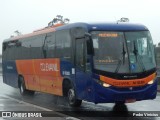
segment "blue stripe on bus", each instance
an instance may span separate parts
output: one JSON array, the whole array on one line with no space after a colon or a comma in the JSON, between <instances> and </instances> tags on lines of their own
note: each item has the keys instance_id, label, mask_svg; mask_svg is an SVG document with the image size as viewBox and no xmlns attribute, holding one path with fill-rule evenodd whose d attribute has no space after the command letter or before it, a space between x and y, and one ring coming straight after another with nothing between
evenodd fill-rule
<instances>
[{"instance_id":1,"label":"blue stripe on bus","mask_svg":"<svg viewBox=\"0 0 160 120\"><path fill-rule=\"evenodd\" d=\"M18 74L15 61L6 61L4 62L3 60L3 82L7 84L12 86L13 87L19 88L18 87Z\"/></svg>"}]
</instances>

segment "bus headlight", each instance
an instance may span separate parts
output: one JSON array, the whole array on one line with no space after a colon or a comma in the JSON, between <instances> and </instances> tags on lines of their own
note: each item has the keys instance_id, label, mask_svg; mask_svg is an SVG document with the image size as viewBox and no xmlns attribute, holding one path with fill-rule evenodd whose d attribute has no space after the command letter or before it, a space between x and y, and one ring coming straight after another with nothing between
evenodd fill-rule
<instances>
[{"instance_id":1,"label":"bus headlight","mask_svg":"<svg viewBox=\"0 0 160 120\"><path fill-rule=\"evenodd\" d=\"M153 84L154 82L154 80L152 80L147 83L149 84Z\"/></svg>"},{"instance_id":2,"label":"bus headlight","mask_svg":"<svg viewBox=\"0 0 160 120\"><path fill-rule=\"evenodd\" d=\"M112 85L105 83L101 84L104 86L102 87L110 87Z\"/></svg>"},{"instance_id":3,"label":"bus headlight","mask_svg":"<svg viewBox=\"0 0 160 120\"><path fill-rule=\"evenodd\" d=\"M100 80L96 79L94 79L97 83L104 87L106 87L106 88L111 86L111 85L104 82Z\"/></svg>"}]
</instances>

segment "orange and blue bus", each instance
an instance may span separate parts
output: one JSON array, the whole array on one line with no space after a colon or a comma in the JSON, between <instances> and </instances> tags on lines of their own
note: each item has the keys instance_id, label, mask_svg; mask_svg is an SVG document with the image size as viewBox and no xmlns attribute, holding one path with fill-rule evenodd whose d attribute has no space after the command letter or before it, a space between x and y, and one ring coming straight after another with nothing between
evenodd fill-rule
<instances>
[{"instance_id":1,"label":"orange and blue bus","mask_svg":"<svg viewBox=\"0 0 160 120\"><path fill-rule=\"evenodd\" d=\"M33 95L36 91L53 94L54 95L63 96L68 98L69 105L74 106L80 106L83 100L96 103L124 103L144 100L155 99L157 92L156 64L153 43L150 32L144 25L127 23L70 23L72 24L52 26L44 29L35 31L32 33L18 36L7 39L3 41L3 82L15 88L19 88L22 95L26 95L28 94Z\"/></svg>"}]
</instances>

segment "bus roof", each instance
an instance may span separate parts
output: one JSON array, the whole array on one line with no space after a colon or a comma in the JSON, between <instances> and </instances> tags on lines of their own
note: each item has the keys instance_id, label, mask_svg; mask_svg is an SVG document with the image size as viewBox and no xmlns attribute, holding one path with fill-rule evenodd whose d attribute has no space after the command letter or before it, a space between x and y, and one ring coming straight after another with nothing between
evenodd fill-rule
<instances>
[{"instance_id":1,"label":"bus roof","mask_svg":"<svg viewBox=\"0 0 160 120\"><path fill-rule=\"evenodd\" d=\"M61 25L59 25L55 27L54 26L52 27L46 28L39 30L35 31L32 33L18 36L4 40L4 42L15 40L22 39L20 38L25 38L38 35L47 33L56 31L61 30L69 29L71 28L78 27L82 27L86 29L88 31L104 31L102 30L109 31L144 31L149 29L143 25L139 24L123 23L119 23L113 22L115 23L73 23L65 25L59 26Z\"/></svg>"},{"instance_id":2,"label":"bus roof","mask_svg":"<svg viewBox=\"0 0 160 120\"><path fill-rule=\"evenodd\" d=\"M139 24L123 23L118 23L118 24L114 22L115 23L111 22L113 23L74 23L63 26L61 26L54 29L58 30L67 29L75 27L83 27L87 29L88 31L99 30L114 31L141 31L148 30L146 26Z\"/></svg>"}]
</instances>

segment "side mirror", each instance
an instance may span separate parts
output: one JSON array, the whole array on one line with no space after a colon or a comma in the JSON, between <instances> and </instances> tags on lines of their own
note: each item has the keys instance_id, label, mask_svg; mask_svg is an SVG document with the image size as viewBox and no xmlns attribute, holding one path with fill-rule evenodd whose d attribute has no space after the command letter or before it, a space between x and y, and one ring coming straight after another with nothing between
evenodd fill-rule
<instances>
[{"instance_id":1,"label":"side mirror","mask_svg":"<svg viewBox=\"0 0 160 120\"><path fill-rule=\"evenodd\" d=\"M86 41L87 45L87 54L90 55L94 55L94 53L93 42L91 38L92 37L87 37L86 39L87 43Z\"/></svg>"}]
</instances>

